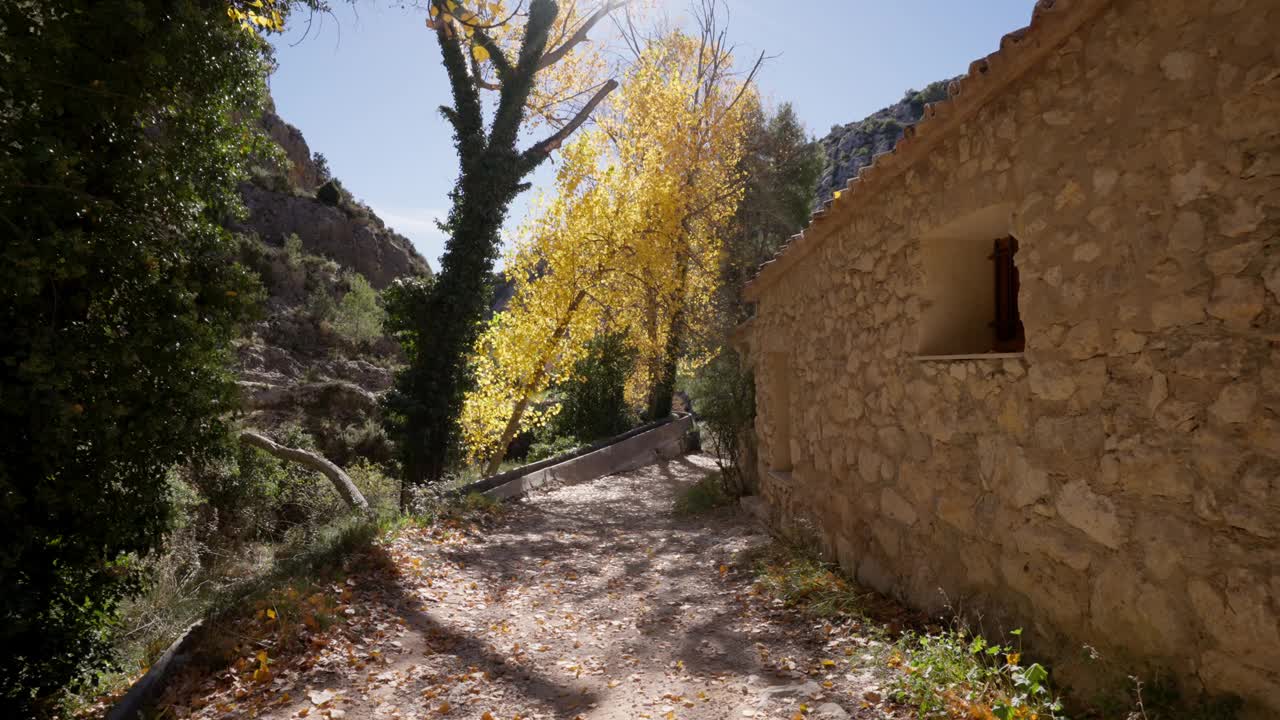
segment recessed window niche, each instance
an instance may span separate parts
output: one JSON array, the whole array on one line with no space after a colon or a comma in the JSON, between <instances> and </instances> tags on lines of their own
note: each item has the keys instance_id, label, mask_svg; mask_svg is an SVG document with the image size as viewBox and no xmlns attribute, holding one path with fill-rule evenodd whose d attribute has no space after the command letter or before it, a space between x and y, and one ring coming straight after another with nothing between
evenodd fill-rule
<instances>
[{"instance_id":1,"label":"recessed window niche","mask_svg":"<svg viewBox=\"0 0 1280 720\"><path fill-rule=\"evenodd\" d=\"M921 318L919 355L925 357L966 356L1021 352L1023 348L1023 330L1017 303L1019 284L1015 258L1018 243L1011 230L1013 208L1012 204L1001 204L976 211L922 235L920 239L924 272L924 308Z\"/></svg>"}]
</instances>

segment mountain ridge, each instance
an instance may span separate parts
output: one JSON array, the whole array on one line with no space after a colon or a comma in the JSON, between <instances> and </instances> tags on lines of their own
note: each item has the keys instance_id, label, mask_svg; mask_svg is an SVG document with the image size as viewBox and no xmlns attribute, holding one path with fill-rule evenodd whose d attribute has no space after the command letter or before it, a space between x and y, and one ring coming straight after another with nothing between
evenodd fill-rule
<instances>
[{"instance_id":1,"label":"mountain ridge","mask_svg":"<svg viewBox=\"0 0 1280 720\"><path fill-rule=\"evenodd\" d=\"M833 126L827 135L818 141L826 160L816 192L815 208L831 199L834 191L843 189L862 167L869 165L876 155L891 151L903 134L905 127L917 123L923 116L925 105L947 98L946 89L951 79L932 82L921 90L908 89L900 101L881 109L861 120Z\"/></svg>"}]
</instances>

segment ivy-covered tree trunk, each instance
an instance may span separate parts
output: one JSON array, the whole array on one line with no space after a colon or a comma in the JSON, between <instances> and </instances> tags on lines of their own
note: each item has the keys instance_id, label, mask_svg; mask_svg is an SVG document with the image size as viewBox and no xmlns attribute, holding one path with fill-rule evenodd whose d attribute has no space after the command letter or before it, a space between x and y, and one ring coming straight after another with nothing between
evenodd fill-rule
<instances>
[{"instance_id":1,"label":"ivy-covered tree trunk","mask_svg":"<svg viewBox=\"0 0 1280 720\"><path fill-rule=\"evenodd\" d=\"M420 318L427 341L415 361L414 372L419 382L413 394L422 400L417 416L409 418L409 435L404 449L406 478L412 486L442 478L457 438L456 417L468 385L467 356L475 341L488 304L488 278L492 270L500 241L499 234L506 208L519 190L519 175L509 166L505 178L499 166L481 167L457 195L449 226L453 229L426 311Z\"/></svg>"},{"instance_id":2,"label":"ivy-covered tree trunk","mask_svg":"<svg viewBox=\"0 0 1280 720\"><path fill-rule=\"evenodd\" d=\"M434 286L422 306L412 312L417 337L408 370L402 373L388 402L393 431L400 441L406 484L410 487L438 481L445 473L459 437L458 418L469 383L467 357L476 340L489 301L488 282L500 245L500 233L510 202L527 186L523 179L586 120L592 110L618 85L611 80L603 84L573 119L549 137L526 150L517 150L518 134L525 117L526 103L538 73L552 64L584 37L587 29L617 6L608 2L563 45L548 52L547 41L559 9L555 0L531 0L523 38L514 64L486 34L483 26L456 19L469 16L459 3L433 0L434 27L453 96L453 106L440 109L452 126L461 168L445 229L449 237ZM486 132L479 91L484 86L458 37L460 27L491 64L499 81L499 96L490 129Z\"/></svg>"}]
</instances>

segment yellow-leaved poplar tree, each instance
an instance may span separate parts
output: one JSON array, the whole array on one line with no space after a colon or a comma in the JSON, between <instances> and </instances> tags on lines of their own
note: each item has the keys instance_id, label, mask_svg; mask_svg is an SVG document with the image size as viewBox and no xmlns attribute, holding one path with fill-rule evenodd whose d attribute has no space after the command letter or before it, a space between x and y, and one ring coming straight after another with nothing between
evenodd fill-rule
<instances>
[{"instance_id":1,"label":"yellow-leaved poplar tree","mask_svg":"<svg viewBox=\"0 0 1280 720\"><path fill-rule=\"evenodd\" d=\"M552 197L540 200L508 256L507 275L515 281L515 293L509 308L491 321L476 346L471 362L478 384L466 397L462 425L468 449L474 459L489 458L488 472L495 471L515 433L547 420L550 410L530 411L531 405L584 354L587 341L603 329L623 331L643 360L628 386L628 399L640 404L669 368L673 375L682 335L697 332L715 293L724 236L742 193L739 168L746 118L755 98L750 85L756 66L746 76L732 74L732 55L712 22L698 36L672 31L644 44L621 89L597 115L597 125L566 147Z\"/></svg>"}]
</instances>

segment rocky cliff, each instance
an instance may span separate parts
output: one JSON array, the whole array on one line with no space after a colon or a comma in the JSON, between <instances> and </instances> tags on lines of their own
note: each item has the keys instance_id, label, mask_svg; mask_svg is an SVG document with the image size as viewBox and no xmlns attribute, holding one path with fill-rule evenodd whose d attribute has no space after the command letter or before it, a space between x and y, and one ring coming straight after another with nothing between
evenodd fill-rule
<instances>
[{"instance_id":1,"label":"rocky cliff","mask_svg":"<svg viewBox=\"0 0 1280 720\"><path fill-rule=\"evenodd\" d=\"M310 149L300 130L281 119L272 108L267 110L260 121L261 127L283 150L288 161L282 164L266 161L253 169L251 181L242 185L241 194L249 213L247 220L233 224L233 229L254 234L269 246L282 247L290 233L299 236L304 252L332 259L344 268L359 272L377 288L381 289L399 276L432 273L428 263L416 250L410 240L391 229L366 205L356 200L328 171Z\"/></svg>"},{"instance_id":2,"label":"rocky cliff","mask_svg":"<svg viewBox=\"0 0 1280 720\"><path fill-rule=\"evenodd\" d=\"M330 175L322 159L312 153L300 130L281 119L272 108L262 116L260 126L283 149L286 161L264 160L252 168L251 179L240 187L248 216L228 224L242 238L242 261L260 275L266 295L262 316L237 343L240 383L248 424L270 431L287 424L297 424L313 436L319 449L341 465L361 456L378 461L391 456L378 419L378 395L388 389L400 358L398 346L379 332L372 292L405 275L431 275L430 267L408 239L394 231ZM362 321L367 329L372 319L373 331L352 332L349 327Z\"/></svg>"},{"instance_id":3,"label":"rocky cliff","mask_svg":"<svg viewBox=\"0 0 1280 720\"><path fill-rule=\"evenodd\" d=\"M845 187L849 179L856 177L859 169L869 164L874 156L891 150L903 134L903 128L919 121L923 115L925 104L945 99L948 80L932 83L920 91L908 90L901 101L878 111L863 120L833 127L828 135L819 141L827 160L820 179L817 195L817 205L830 199L834 191Z\"/></svg>"}]
</instances>

